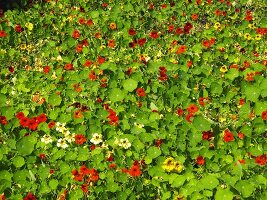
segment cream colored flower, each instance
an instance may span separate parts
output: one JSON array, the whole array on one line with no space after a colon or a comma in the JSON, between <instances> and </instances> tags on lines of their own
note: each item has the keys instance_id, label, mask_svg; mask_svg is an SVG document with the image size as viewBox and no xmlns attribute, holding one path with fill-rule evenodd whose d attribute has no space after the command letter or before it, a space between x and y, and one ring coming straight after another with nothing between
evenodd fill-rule
<instances>
[{"instance_id":1,"label":"cream colored flower","mask_svg":"<svg viewBox=\"0 0 267 200\"><path fill-rule=\"evenodd\" d=\"M124 148L125 149L129 149L127 148L131 147L131 143L129 142L128 138L124 138L126 139L120 139L120 141L118 145Z\"/></svg>"},{"instance_id":2,"label":"cream colored flower","mask_svg":"<svg viewBox=\"0 0 267 200\"><path fill-rule=\"evenodd\" d=\"M49 135L45 135L41 138L41 142L44 142L46 144L52 143L53 141L51 136Z\"/></svg>"},{"instance_id":3,"label":"cream colored flower","mask_svg":"<svg viewBox=\"0 0 267 200\"><path fill-rule=\"evenodd\" d=\"M94 133L91 140L89 141L92 143L96 145L97 144L101 143L103 140L102 139L102 135L97 133Z\"/></svg>"},{"instance_id":4,"label":"cream colored flower","mask_svg":"<svg viewBox=\"0 0 267 200\"><path fill-rule=\"evenodd\" d=\"M66 140L61 138L61 140L60 138L57 142L57 147L63 148L64 149L68 147L69 146L66 142Z\"/></svg>"},{"instance_id":5,"label":"cream colored flower","mask_svg":"<svg viewBox=\"0 0 267 200\"><path fill-rule=\"evenodd\" d=\"M56 124L56 131L58 131L62 133L68 130L67 129L65 126L67 124L58 122Z\"/></svg>"},{"instance_id":6,"label":"cream colored flower","mask_svg":"<svg viewBox=\"0 0 267 200\"><path fill-rule=\"evenodd\" d=\"M145 126L142 124L134 122L136 123L133 124L139 128L143 128Z\"/></svg>"},{"instance_id":7,"label":"cream colored flower","mask_svg":"<svg viewBox=\"0 0 267 200\"><path fill-rule=\"evenodd\" d=\"M70 133L68 130L66 134L64 134L64 139L70 143L71 143L75 141L75 133Z\"/></svg>"}]
</instances>

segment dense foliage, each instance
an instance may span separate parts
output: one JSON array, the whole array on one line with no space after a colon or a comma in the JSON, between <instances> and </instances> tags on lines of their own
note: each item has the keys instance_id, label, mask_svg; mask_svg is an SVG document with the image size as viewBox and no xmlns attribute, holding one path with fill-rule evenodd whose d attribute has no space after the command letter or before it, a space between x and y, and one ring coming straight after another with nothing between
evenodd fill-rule
<instances>
[{"instance_id":1,"label":"dense foliage","mask_svg":"<svg viewBox=\"0 0 267 200\"><path fill-rule=\"evenodd\" d=\"M220 200L243 199L267 199L267 141L267 82L266 75L267 57L266 40L267 30L266 1L230 0L202 0L146 1L138 0L126 1L47 0L34 4L27 10L7 10L0 19L0 70L0 199L70 199L74 200L81 199L213 199Z\"/></svg>"}]
</instances>

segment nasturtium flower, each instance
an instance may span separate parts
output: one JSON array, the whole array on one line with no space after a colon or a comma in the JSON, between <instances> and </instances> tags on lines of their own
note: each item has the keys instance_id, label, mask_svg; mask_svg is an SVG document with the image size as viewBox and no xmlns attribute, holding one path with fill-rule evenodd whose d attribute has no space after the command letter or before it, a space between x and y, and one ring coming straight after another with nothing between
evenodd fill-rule
<instances>
[{"instance_id":1,"label":"nasturtium flower","mask_svg":"<svg viewBox=\"0 0 267 200\"><path fill-rule=\"evenodd\" d=\"M250 34L249 33L245 33L244 38L248 40L251 40L252 38Z\"/></svg>"},{"instance_id":2,"label":"nasturtium flower","mask_svg":"<svg viewBox=\"0 0 267 200\"><path fill-rule=\"evenodd\" d=\"M196 163L199 165L204 165L205 164L205 160L203 156L198 156L196 159Z\"/></svg>"},{"instance_id":3,"label":"nasturtium flower","mask_svg":"<svg viewBox=\"0 0 267 200\"><path fill-rule=\"evenodd\" d=\"M92 143L96 145L97 144L101 143L103 140L102 139L102 135L97 133L94 133L90 141Z\"/></svg>"},{"instance_id":4,"label":"nasturtium flower","mask_svg":"<svg viewBox=\"0 0 267 200\"><path fill-rule=\"evenodd\" d=\"M68 130L67 133L64 134L64 139L70 143L74 142L76 138L76 137L75 133L70 133Z\"/></svg>"},{"instance_id":5,"label":"nasturtium flower","mask_svg":"<svg viewBox=\"0 0 267 200\"><path fill-rule=\"evenodd\" d=\"M63 132L67 130L68 129L64 126L67 124L58 122L56 124L56 131L63 133Z\"/></svg>"},{"instance_id":6,"label":"nasturtium flower","mask_svg":"<svg viewBox=\"0 0 267 200\"><path fill-rule=\"evenodd\" d=\"M253 24L248 24L248 27L251 29L255 29L255 27L256 29L255 24L251 23Z\"/></svg>"},{"instance_id":7,"label":"nasturtium flower","mask_svg":"<svg viewBox=\"0 0 267 200\"><path fill-rule=\"evenodd\" d=\"M224 132L224 141L226 142L230 142L234 140L234 136L232 132L230 132L227 128Z\"/></svg>"},{"instance_id":8,"label":"nasturtium flower","mask_svg":"<svg viewBox=\"0 0 267 200\"><path fill-rule=\"evenodd\" d=\"M263 37L259 34L258 34L255 36L255 40L259 40Z\"/></svg>"},{"instance_id":9,"label":"nasturtium flower","mask_svg":"<svg viewBox=\"0 0 267 200\"><path fill-rule=\"evenodd\" d=\"M20 47L21 50L25 50L27 47L27 45L25 44L21 44Z\"/></svg>"},{"instance_id":10,"label":"nasturtium flower","mask_svg":"<svg viewBox=\"0 0 267 200\"><path fill-rule=\"evenodd\" d=\"M177 161L175 161L174 164L174 170L179 173L183 171L184 167L181 162Z\"/></svg>"},{"instance_id":11,"label":"nasturtium flower","mask_svg":"<svg viewBox=\"0 0 267 200\"><path fill-rule=\"evenodd\" d=\"M57 147L63 148L64 149L68 147L70 145L67 144L65 139L60 138L57 142Z\"/></svg>"},{"instance_id":12,"label":"nasturtium flower","mask_svg":"<svg viewBox=\"0 0 267 200\"><path fill-rule=\"evenodd\" d=\"M176 167L175 163L175 159L171 157L170 157L166 159L163 163L162 167L165 171L170 172L175 169L175 165Z\"/></svg>"},{"instance_id":13,"label":"nasturtium flower","mask_svg":"<svg viewBox=\"0 0 267 200\"><path fill-rule=\"evenodd\" d=\"M120 146L124 148L125 149L127 149L131 147L131 143L129 142L128 138L123 138L125 139L120 139L119 143L117 144Z\"/></svg>"},{"instance_id":14,"label":"nasturtium flower","mask_svg":"<svg viewBox=\"0 0 267 200\"><path fill-rule=\"evenodd\" d=\"M41 138L41 142L44 142L46 144L52 143L53 141L52 137L49 135L45 135Z\"/></svg>"},{"instance_id":15,"label":"nasturtium flower","mask_svg":"<svg viewBox=\"0 0 267 200\"><path fill-rule=\"evenodd\" d=\"M256 163L263 166L267 163L267 158L266 154L262 154L264 155L257 156L255 159L255 163Z\"/></svg>"},{"instance_id":16,"label":"nasturtium flower","mask_svg":"<svg viewBox=\"0 0 267 200\"><path fill-rule=\"evenodd\" d=\"M221 24L218 22L217 21L214 25L214 28L217 29L221 28Z\"/></svg>"},{"instance_id":17,"label":"nasturtium flower","mask_svg":"<svg viewBox=\"0 0 267 200\"><path fill-rule=\"evenodd\" d=\"M133 165L128 172L132 177L142 176L141 175L142 173L140 169L139 165Z\"/></svg>"},{"instance_id":18,"label":"nasturtium flower","mask_svg":"<svg viewBox=\"0 0 267 200\"><path fill-rule=\"evenodd\" d=\"M31 31L33 28L33 24L29 22L30 23L26 23L25 26L27 28Z\"/></svg>"},{"instance_id":19,"label":"nasturtium flower","mask_svg":"<svg viewBox=\"0 0 267 200\"><path fill-rule=\"evenodd\" d=\"M224 73L228 71L227 66L225 65L221 67L220 70L220 71Z\"/></svg>"},{"instance_id":20,"label":"nasturtium flower","mask_svg":"<svg viewBox=\"0 0 267 200\"><path fill-rule=\"evenodd\" d=\"M86 137L84 135L80 134L76 134L75 136L75 140L76 144L80 144L81 145L86 142Z\"/></svg>"}]
</instances>

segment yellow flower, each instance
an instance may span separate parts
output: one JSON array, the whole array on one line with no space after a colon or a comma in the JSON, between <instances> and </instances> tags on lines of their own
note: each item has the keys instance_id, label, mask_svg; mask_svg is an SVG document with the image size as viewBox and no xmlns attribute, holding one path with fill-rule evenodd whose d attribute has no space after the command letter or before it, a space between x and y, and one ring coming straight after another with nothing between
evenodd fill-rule
<instances>
[{"instance_id":1,"label":"yellow flower","mask_svg":"<svg viewBox=\"0 0 267 200\"><path fill-rule=\"evenodd\" d=\"M20 47L21 50L25 50L27 47L27 45L25 44L21 44Z\"/></svg>"},{"instance_id":2,"label":"yellow flower","mask_svg":"<svg viewBox=\"0 0 267 200\"><path fill-rule=\"evenodd\" d=\"M221 67L220 70L220 71L224 73L228 71L227 66L226 67L225 65Z\"/></svg>"},{"instance_id":3,"label":"yellow flower","mask_svg":"<svg viewBox=\"0 0 267 200\"><path fill-rule=\"evenodd\" d=\"M31 23L26 23L25 26L26 27L31 31L33 28L33 24Z\"/></svg>"},{"instance_id":4,"label":"yellow flower","mask_svg":"<svg viewBox=\"0 0 267 200\"><path fill-rule=\"evenodd\" d=\"M174 165L175 166L174 169L176 171L179 173L182 171L183 171L184 168L182 164L178 161L176 161Z\"/></svg>"},{"instance_id":5,"label":"yellow flower","mask_svg":"<svg viewBox=\"0 0 267 200\"><path fill-rule=\"evenodd\" d=\"M218 22L217 21L214 25L214 28L217 29L221 29L221 24Z\"/></svg>"},{"instance_id":6,"label":"yellow flower","mask_svg":"<svg viewBox=\"0 0 267 200\"><path fill-rule=\"evenodd\" d=\"M165 171L169 172L175 169L175 162L174 158L170 157L166 159L163 164L162 167Z\"/></svg>"},{"instance_id":7,"label":"yellow flower","mask_svg":"<svg viewBox=\"0 0 267 200\"><path fill-rule=\"evenodd\" d=\"M259 40L263 37L259 34L258 34L255 36L255 40Z\"/></svg>"},{"instance_id":8,"label":"yellow flower","mask_svg":"<svg viewBox=\"0 0 267 200\"><path fill-rule=\"evenodd\" d=\"M245 39L250 40L252 39L249 33L247 33L244 35Z\"/></svg>"},{"instance_id":9,"label":"yellow flower","mask_svg":"<svg viewBox=\"0 0 267 200\"><path fill-rule=\"evenodd\" d=\"M247 26L251 29L255 29L255 27L256 29L255 24L250 24Z\"/></svg>"},{"instance_id":10,"label":"yellow flower","mask_svg":"<svg viewBox=\"0 0 267 200\"><path fill-rule=\"evenodd\" d=\"M205 25L205 29L209 29L209 23L206 23Z\"/></svg>"}]
</instances>

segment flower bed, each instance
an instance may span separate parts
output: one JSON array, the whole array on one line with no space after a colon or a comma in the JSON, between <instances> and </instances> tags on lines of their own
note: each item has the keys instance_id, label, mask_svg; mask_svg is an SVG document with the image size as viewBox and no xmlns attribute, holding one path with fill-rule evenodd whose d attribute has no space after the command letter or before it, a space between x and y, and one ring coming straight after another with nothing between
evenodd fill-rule
<instances>
[{"instance_id":1,"label":"flower bed","mask_svg":"<svg viewBox=\"0 0 267 200\"><path fill-rule=\"evenodd\" d=\"M209 0L150 1L95 1L48 0L38 3L31 2L31 7L26 11L18 10L6 11L0 20L0 58L1 62L0 105L0 199L74 199L212 199L221 200L242 199L267 199L267 176L266 172L267 154L267 84L266 73L267 59L266 42L267 26L264 11L266 4L264 0L255 1L239 0Z\"/></svg>"}]
</instances>

